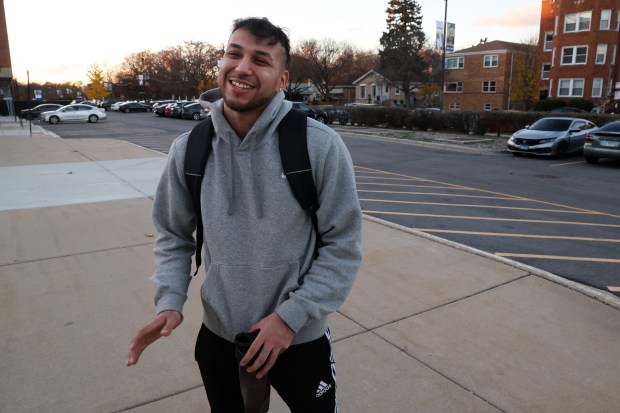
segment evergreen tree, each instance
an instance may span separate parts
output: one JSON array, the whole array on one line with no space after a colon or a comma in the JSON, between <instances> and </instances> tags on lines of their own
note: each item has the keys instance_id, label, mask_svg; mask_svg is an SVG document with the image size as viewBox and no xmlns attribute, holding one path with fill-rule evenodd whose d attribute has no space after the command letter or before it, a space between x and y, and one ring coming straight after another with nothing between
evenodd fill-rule
<instances>
[{"instance_id":1,"label":"evergreen tree","mask_svg":"<svg viewBox=\"0 0 620 413\"><path fill-rule=\"evenodd\" d=\"M416 0L392 0L388 2L387 16L387 31L383 33L380 41L381 47L379 54L382 68L392 82L400 82L399 86L404 93L407 107L410 107L411 101L410 96L414 87L413 82L421 79L424 64L421 54L426 38L422 28L422 22L421 7Z\"/></svg>"}]
</instances>

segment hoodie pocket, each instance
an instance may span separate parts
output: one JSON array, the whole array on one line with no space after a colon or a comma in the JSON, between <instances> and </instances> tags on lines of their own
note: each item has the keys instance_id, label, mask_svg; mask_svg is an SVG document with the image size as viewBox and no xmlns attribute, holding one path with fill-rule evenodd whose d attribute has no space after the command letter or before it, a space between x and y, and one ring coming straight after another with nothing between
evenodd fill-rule
<instances>
[{"instance_id":1,"label":"hoodie pocket","mask_svg":"<svg viewBox=\"0 0 620 413\"><path fill-rule=\"evenodd\" d=\"M201 293L208 323L218 327L231 337L241 332L247 332L251 326L274 311L279 304L287 299L290 292L298 288L299 268L298 262L294 261L271 267L263 267L240 265L234 265L212 262L209 268Z\"/></svg>"}]
</instances>

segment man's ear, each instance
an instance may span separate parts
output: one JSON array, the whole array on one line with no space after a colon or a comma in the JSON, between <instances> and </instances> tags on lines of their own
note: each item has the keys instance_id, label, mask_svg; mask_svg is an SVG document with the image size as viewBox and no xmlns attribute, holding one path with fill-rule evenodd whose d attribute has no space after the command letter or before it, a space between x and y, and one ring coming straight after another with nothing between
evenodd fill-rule
<instances>
[{"instance_id":1,"label":"man's ear","mask_svg":"<svg viewBox=\"0 0 620 413\"><path fill-rule=\"evenodd\" d=\"M281 89L285 89L288 83L289 78L289 74L288 70L284 70L281 75L279 88Z\"/></svg>"}]
</instances>

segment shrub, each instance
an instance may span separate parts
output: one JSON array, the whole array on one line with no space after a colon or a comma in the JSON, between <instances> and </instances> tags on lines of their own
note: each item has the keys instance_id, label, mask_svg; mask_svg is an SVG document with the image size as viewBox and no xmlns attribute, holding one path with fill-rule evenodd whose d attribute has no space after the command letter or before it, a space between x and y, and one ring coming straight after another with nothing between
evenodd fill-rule
<instances>
[{"instance_id":1,"label":"shrub","mask_svg":"<svg viewBox=\"0 0 620 413\"><path fill-rule=\"evenodd\" d=\"M383 109L385 112L385 121L387 126L395 128L403 128L406 124L406 120L411 112L409 109L403 108L393 107L395 108L387 108Z\"/></svg>"},{"instance_id":2,"label":"shrub","mask_svg":"<svg viewBox=\"0 0 620 413\"><path fill-rule=\"evenodd\" d=\"M577 99L572 99L568 101L567 106L575 108L582 109L588 112L590 112L594 106L595 106L593 102L587 99L579 98L575 98Z\"/></svg>"},{"instance_id":3,"label":"shrub","mask_svg":"<svg viewBox=\"0 0 620 413\"><path fill-rule=\"evenodd\" d=\"M351 124L354 125L354 124L368 126L372 126L383 125L386 123L385 108L379 107L364 107L356 106L351 109Z\"/></svg>"},{"instance_id":4,"label":"shrub","mask_svg":"<svg viewBox=\"0 0 620 413\"><path fill-rule=\"evenodd\" d=\"M553 109L566 106L566 101L559 99L542 99L537 102L534 106L534 111L542 111L540 112L550 111Z\"/></svg>"}]
</instances>

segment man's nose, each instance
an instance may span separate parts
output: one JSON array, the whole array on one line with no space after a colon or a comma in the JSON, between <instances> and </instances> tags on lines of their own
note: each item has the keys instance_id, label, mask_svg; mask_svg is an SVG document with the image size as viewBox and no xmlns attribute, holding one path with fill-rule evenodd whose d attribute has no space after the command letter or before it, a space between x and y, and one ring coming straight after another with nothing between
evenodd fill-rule
<instances>
[{"instance_id":1,"label":"man's nose","mask_svg":"<svg viewBox=\"0 0 620 413\"><path fill-rule=\"evenodd\" d=\"M252 69L252 63L250 57L246 56L239 60L236 69L237 71L242 73L247 74L251 73Z\"/></svg>"}]
</instances>

